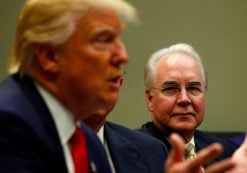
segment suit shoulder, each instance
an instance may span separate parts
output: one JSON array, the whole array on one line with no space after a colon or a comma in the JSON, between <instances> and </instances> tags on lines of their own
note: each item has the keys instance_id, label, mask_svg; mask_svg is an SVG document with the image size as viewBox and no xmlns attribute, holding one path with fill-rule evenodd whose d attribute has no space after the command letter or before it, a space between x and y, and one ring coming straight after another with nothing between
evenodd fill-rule
<instances>
[{"instance_id":1,"label":"suit shoulder","mask_svg":"<svg viewBox=\"0 0 247 173\"><path fill-rule=\"evenodd\" d=\"M208 145L216 142L221 144L222 145L223 145L225 151L227 151L231 153L234 152L235 148L232 144L227 141L221 139L215 136L211 135L199 130L196 130L195 137L197 139L200 141L202 141L208 144Z\"/></svg>"},{"instance_id":2,"label":"suit shoulder","mask_svg":"<svg viewBox=\"0 0 247 173\"><path fill-rule=\"evenodd\" d=\"M128 138L133 141L133 142L142 144L144 143L148 144L152 144L161 145L159 146L164 147L164 144L159 140L149 135L139 131L133 130L118 124L110 122L108 122L104 125L111 130L113 130L117 133Z\"/></svg>"}]
</instances>

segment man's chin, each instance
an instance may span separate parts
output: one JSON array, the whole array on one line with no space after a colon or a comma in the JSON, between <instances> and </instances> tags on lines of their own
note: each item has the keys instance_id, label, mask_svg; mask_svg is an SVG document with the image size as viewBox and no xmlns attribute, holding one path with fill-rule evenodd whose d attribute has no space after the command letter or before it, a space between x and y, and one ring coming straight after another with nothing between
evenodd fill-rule
<instances>
[{"instance_id":1,"label":"man's chin","mask_svg":"<svg viewBox=\"0 0 247 173\"><path fill-rule=\"evenodd\" d=\"M180 124L173 127L174 130L175 128L175 130L180 132L183 131L189 131L187 132L192 131L195 129L195 125L193 125L189 123L182 123L184 124Z\"/></svg>"},{"instance_id":2,"label":"man's chin","mask_svg":"<svg viewBox=\"0 0 247 173\"><path fill-rule=\"evenodd\" d=\"M102 107L111 108L115 107L115 106L117 103L119 96L119 94L113 93L105 95L101 98Z\"/></svg>"}]
</instances>

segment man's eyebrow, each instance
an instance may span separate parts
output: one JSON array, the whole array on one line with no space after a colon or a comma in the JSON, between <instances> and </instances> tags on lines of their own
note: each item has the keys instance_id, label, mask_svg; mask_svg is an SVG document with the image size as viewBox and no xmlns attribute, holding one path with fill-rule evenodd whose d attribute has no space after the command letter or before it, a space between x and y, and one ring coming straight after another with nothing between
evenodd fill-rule
<instances>
[{"instance_id":1,"label":"man's eyebrow","mask_svg":"<svg viewBox=\"0 0 247 173\"><path fill-rule=\"evenodd\" d=\"M103 34L116 34L116 31L113 27L109 26L102 26L104 27L99 27L92 29L94 30L90 33L90 37L95 37L99 36Z\"/></svg>"},{"instance_id":2,"label":"man's eyebrow","mask_svg":"<svg viewBox=\"0 0 247 173\"><path fill-rule=\"evenodd\" d=\"M176 81L166 81L162 83L162 86L173 85L178 85L180 84Z\"/></svg>"},{"instance_id":3,"label":"man's eyebrow","mask_svg":"<svg viewBox=\"0 0 247 173\"><path fill-rule=\"evenodd\" d=\"M188 82L187 85L201 85L203 84L199 81L190 81L192 82Z\"/></svg>"},{"instance_id":4,"label":"man's eyebrow","mask_svg":"<svg viewBox=\"0 0 247 173\"><path fill-rule=\"evenodd\" d=\"M179 82L175 81L166 81L162 83L162 87L169 86L175 86L180 85ZM202 82L198 81L191 81L186 84L188 86L201 86L202 84Z\"/></svg>"},{"instance_id":5,"label":"man's eyebrow","mask_svg":"<svg viewBox=\"0 0 247 173\"><path fill-rule=\"evenodd\" d=\"M108 35L113 35L117 32L115 30L109 28L98 30L92 34L92 37L96 37L107 34Z\"/></svg>"}]
</instances>

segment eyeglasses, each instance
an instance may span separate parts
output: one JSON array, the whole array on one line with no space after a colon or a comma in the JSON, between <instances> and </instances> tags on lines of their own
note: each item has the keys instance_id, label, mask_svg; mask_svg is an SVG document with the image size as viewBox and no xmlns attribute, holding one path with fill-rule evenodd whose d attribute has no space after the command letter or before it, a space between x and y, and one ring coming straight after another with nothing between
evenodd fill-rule
<instances>
[{"instance_id":1,"label":"eyeglasses","mask_svg":"<svg viewBox=\"0 0 247 173\"><path fill-rule=\"evenodd\" d=\"M171 83L167 84L164 84L164 87L160 88L156 87L152 87L151 89L156 89L160 90L161 93L166 96L179 96L177 95L181 92L181 88L182 88L179 84L175 83ZM205 93L206 87L202 86L200 82L194 82L187 84L185 87L187 93L191 96L200 96Z\"/></svg>"}]
</instances>

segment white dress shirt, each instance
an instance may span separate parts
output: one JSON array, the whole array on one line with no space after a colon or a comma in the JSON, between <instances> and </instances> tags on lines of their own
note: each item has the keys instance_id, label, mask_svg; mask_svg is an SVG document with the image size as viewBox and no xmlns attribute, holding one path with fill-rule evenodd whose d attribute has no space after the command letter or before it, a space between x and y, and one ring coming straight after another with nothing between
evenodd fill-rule
<instances>
[{"instance_id":1,"label":"white dress shirt","mask_svg":"<svg viewBox=\"0 0 247 173\"><path fill-rule=\"evenodd\" d=\"M190 143L194 145L195 147L194 135L188 143ZM195 149L196 151L196 146Z\"/></svg>"},{"instance_id":2,"label":"white dress shirt","mask_svg":"<svg viewBox=\"0 0 247 173\"><path fill-rule=\"evenodd\" d=\"M68 173L74 173L74 166L73 161L70 150L68 140L69 142L69 140L73 134L76 128L75 123L74 124L72 113L68 110L52 95L42 87L36 83L35 83L37 88L45 102L50 112L55 123L56 128L58 132L59 137L63 150L67 167L68 169Z\"/></svg>"}]
</instances>

